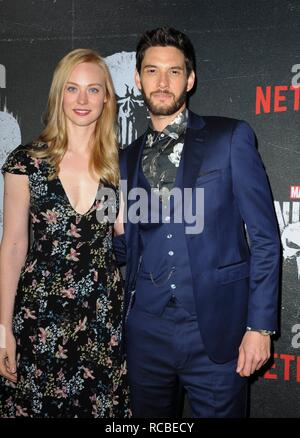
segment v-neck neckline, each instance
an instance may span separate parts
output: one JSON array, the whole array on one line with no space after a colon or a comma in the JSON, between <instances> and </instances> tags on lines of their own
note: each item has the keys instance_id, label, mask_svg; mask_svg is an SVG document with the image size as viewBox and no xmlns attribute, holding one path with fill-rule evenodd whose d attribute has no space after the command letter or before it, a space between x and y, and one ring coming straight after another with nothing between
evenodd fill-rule
<instances>
[{"instance_id":1,"label":"v-neck neckline","mask_svg":"<svg viewBox=\"0 0 300 438\"><path fill-rule=\"evenodd\" d=\"M97 199L97 196L101 182L100 180L99 180L97 188L92 205L90 207L86 212L82 213L77 212L71 203L68 195L61 180L59 176L57 176L57 180L63 192L65 198L71 209L72 209L76 216L81 216L81 217L85 216L91 211L94 206Z\"/></svg>"}]
</instances>

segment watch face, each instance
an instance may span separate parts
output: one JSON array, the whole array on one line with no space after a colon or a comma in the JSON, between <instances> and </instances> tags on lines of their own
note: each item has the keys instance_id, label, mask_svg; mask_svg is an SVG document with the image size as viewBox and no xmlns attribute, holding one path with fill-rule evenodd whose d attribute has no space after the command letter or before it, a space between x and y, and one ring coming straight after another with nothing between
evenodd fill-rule
<instances>
[{"instance_id":1,"label":"watch face","mask_svg":"<svg viewBox=\"0 0 300 438\"><path fill-rule=\"evenodd\" d=\"M267 336L272 334L272 332L267 330L259 330L259 332L263 335Z\"/></svg>"}]
</instances>

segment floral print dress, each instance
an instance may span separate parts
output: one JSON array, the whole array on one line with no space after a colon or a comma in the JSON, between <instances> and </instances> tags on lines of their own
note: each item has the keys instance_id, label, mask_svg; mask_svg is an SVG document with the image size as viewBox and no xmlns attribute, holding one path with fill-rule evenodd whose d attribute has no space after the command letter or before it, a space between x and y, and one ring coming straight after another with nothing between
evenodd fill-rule
<instances>
[{"instance_id":1,"label":"floral print dress","mask_svg":"<svg viewBox=\"0 0 300 438\"><path fill-rule=\"evenodd\" d=\"M33 232L33 242L21 273L16 296L13 327L17 343L18 377L17 385L0 378L0 417L126 417L130 416L129 399L126 371L126 363L122 360L121 345L123 297L122 279L112 249L113 225L105 220L99 223L96 216L97 210L103 208L101 201L96 199L90 209L85 214L78 214L72 207L58 177L48 180L54 169L46 160L31 157L27 151L33 145L25 146L20 145L8 157L1 171L28 176L30 189L30 213Z\"/></svg>"}]
</instances>

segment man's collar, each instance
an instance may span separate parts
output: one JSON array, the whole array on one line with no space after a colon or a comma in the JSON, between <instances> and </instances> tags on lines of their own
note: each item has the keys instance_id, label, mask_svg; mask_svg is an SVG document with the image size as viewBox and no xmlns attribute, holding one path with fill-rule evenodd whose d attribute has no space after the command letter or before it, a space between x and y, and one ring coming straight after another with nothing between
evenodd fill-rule
<instances>
[{"instance_id":1,"label":"man's collar","mask_svg":"<svg viewBox=\"0 0 300 438\"><path fill-rule=\"evenodd\" d=\"M148 132L149 130L149 134L152 134L154 138L156 138L163 133L164 134L169 137L174 139L177 140L182 133L186 130L188 119L188 111L186 108L181 112L180 112L170 124L165 127L163 131L159 133L154 129L151 120L150 122Z\"/></svg>"}]
</instances>

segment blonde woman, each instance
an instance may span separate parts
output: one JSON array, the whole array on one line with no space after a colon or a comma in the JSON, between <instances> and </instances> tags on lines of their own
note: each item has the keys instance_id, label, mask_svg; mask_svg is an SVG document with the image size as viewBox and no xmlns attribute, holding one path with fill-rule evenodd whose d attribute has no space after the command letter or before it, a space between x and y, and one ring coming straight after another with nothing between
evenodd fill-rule
<instances>
[{"instance_id":1,"label":"blonde woman","mask_svg":"<svg viewBox=\"0 0 300 438\"><path fill-rule=\"evenodd\" d=\"M128 390L126 379L126 364L122 361L121 346L123 292L121 279L112 250L113 223L106 220L99 221L98 211L105 207L97 195L102 187L109 187L116 195L115 207L117 211L119 171L118 166L118 152L115 128L116 105L112 81L107 66L97 52L87 49L77 49L64 56L55 70L49 96L45 128L36 142L16 148L9 156L2 169L5 177L4 214L4 230L0 256L0 325L1 329L0 368L0 416L53 417L130 417ZM33 245L28 251L28 232L29 216L33 227Z\"/></svg>"}]
</instances>

